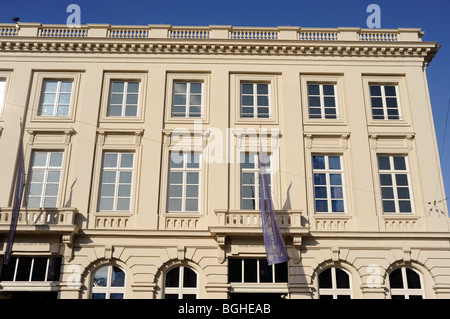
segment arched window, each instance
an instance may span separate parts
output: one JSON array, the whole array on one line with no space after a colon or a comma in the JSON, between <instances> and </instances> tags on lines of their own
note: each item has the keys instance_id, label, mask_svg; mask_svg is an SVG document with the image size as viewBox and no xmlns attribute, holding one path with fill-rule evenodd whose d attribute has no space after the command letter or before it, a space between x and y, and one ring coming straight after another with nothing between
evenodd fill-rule
<instances>
[{"instance_id":1,"label":"arched window","mask_svg":"<svg viewBox=\"0 0 450 319\"><path fill-rule=\"evenodd\" d=\"M190 267L181 266L172 269L166 273L165 277L164 294L164 299L196 299L198 295L198 288L197 275Z\"/></svg>"},{"instance_id":2,"label":"arched window","mask_svg":"<svg viewBox=\"0 0 450 319\"><path fill-rule=\"evenodd\" d=\"M351 299L352 295L351 285L350 281L350 277L347 272L339 268L334 267L323 270L318 276L319 282L319 299Z\"/></svg>"},{"instance_id":3,"label":"arched window","mask_svg":"<svg viewBox=\"0 0 450 319\"><path fill-rule=\"evenodd\" d=\"M95 271L93 275L91 297L93 299L124 299L125 289L125 274L119 267L111 265L107 265L100 268Z\"/></svg>"},{"instance_id":4,"label":"arched window","mask_svg":"<svg viewBox=\"0 0 450 319\"><path fill-rule=\"evenodd\" d=\"M389 274L390 291L392 299L423 299L425 295L423 288L422 277L419 273L412 269L405 267L400 268L396 269Z\"/></svg>"}]
</instances>

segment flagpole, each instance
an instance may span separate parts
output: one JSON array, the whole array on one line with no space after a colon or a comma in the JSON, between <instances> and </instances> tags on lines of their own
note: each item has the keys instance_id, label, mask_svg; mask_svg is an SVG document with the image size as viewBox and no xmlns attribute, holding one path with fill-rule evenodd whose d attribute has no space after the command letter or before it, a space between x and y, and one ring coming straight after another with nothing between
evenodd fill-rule
<instances>
[{"instance_id":1,"label":"flagpole","mask_svg":"<svg viewBox=\"0 0 450 319\"><path fill-rule=\"evenodd\" d=\"M20 118L20 134L18 151L14 179L14 195L12 205L12 212L11 219L10 228L7 239L7 243L3 263L4 265L8 265L10 260L13 245L15 236L22 199L25 183L24 161L23 146L23 124Z\"/></svg>"}]
</instances>

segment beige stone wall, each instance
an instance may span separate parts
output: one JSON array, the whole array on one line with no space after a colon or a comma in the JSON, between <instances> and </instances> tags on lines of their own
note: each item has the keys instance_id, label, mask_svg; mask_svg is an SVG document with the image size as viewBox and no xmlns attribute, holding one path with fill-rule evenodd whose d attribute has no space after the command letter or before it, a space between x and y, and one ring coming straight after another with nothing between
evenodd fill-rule
<instances>
[{"instance_id":1,"label":"beige stone wall","mask_svg":"<svg viewBox=\"0 0 450 319\"><path fill-rule=\"evenodd\" d=\"M227 281L227 257L265 257L257 212L240 211L239 163L232 156L257 145L260 130L271 133L262 139L266 150L275 154L279 165L273 177L274 206L287 222L282 228L290 255L288 283L247 288L288 294L288 298L318 298L317 273L332 265L346 269L351 276L352 298L389 298L387 273L399 266L409 266L422 273L426 298L450 298L450 256L448 250L449 227L445 202L435 207L428 202L445 197L424 67L437 51L435 42L423 42L417 29L379 31L398 38L394 41L362 41L365 30L340 28L326 31L337 36L331 40L322 38L302 39L308 31L295 28L276 28L268 30L278 35L278 40L228 38L228 27L207 27L210 39L170 38L175 28L150 26L149 39L107 38L113 28L106 26L84 27L91 34L86 38L40 37L42 26L30 25L23 28L29 33L0 39L0 78L7 79L6 103L0 118L0 177L0 229L5 239L10 223L4 216L11 213L12 191L17 146L20 142L20 118L24 126L23 141L26 171L33 150L56 149L65 151L57 213L63 211L70 198L70 211L76 215L68 225L28 222L19 223L18 238L36 231L41 241L60 241L59 253L64 256L59 298L89 298L93 270L104 264L116 264L126 272L126 298L162 298L163 274L173 265L190 265L199 275L199 298L225 298L233 288ZM200 213L166 213L166 196L169 152L190 143L202 156ZM99 212L98 205L102 153L109 150L135 151L133 193L130 212ZM414 213L387 215L382 212L376 154L399 154L408 155ZM346 214L315 214L311 155L319 153L342 154L344 169ZM136 79L141 81L140 112L137 118L112 120L105 115L110 79ZM65 118L43 120L37 113L44 78L72 78L74 86L71 113ZM200 120L170 118L171 88L174 79L203 81L205 114ZM239 81L259 81L270 83L271 119L241 119L239 115ZM336 82L340 119L332 121L308 119L307 81ZM398 84L403 120L378 122L371 119L369 82ZM370 285L375 265L379 266L381 282ZM55 249L39 249L22 254L56 254ZM76 269L82 270L79 282L75 278ZM185 138L180 142L180 130Z\"/></svg>"}]
</instances>

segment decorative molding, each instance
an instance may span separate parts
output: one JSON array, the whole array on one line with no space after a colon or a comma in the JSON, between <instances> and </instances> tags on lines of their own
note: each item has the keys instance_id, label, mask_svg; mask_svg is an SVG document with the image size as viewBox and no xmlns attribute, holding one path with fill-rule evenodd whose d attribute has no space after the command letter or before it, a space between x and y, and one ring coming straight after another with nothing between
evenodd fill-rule
<instances>
[{"instance_id":1,"label":"decorative molding","mask_svg":"<svg viewBox=\"0 0 450 319\"><path fill-rule=\"evenodd\" d=\"M226 235L222 234L218 234L216 235L216 239L218 246L218 259L219 263L223 264L225 262L226 258Z\"/></svg>"}]
</instances>

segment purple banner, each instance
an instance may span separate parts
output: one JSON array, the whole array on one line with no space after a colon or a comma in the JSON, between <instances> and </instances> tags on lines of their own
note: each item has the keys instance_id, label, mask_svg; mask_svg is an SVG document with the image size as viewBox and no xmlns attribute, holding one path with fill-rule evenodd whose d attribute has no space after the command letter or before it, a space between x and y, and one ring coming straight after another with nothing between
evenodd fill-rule
<instances>
[{"instance_id":1,"label":"purple banner","mask_svg":"<svg viewBox=\"0 0 450 319\"><path fill-rule=\"evenodd\" d=\"M267 256L268 265L271 265L285 262L289 260L289 257L286 250L283 239L280 232L275 213L271 196L271 192L266 169L266 156L263 152L260 146L259 163L260 161L260 179L259 183L260 199L260 204L264 242Z\"/></svg>"},{"instance_id":2,"label":"purple banner","mask_svg":"<svg viewBox=\"0 0 450 319\"><path fill-rule=\"evenodd\" d=\"M18 158L15 177L15 189L10 229L7 240L7 244L5 253L4 258L4 266L9 264L13 244L15 236L18 219L22 198L25 181L24 167L23 156L23 149L22 142L20 142Z\"/></svg>"}]
</instances>

